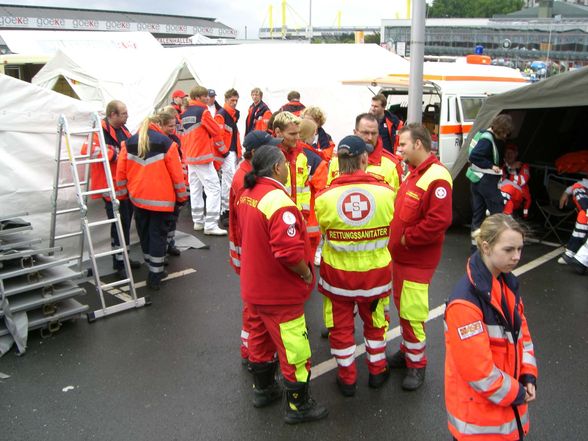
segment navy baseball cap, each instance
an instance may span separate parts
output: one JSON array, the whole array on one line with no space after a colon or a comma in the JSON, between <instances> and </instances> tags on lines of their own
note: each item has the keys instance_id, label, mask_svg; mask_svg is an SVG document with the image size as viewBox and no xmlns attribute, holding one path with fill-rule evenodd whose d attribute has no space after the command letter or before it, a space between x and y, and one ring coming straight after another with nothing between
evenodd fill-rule
<instances>
[{"instance_id":1,"label":"navy baseball cap","mask_svg":"<svg viewBox=\"0 0 588 441\"><path fill-rule=\"evenodd\" d=\"M276 146L282 142L284 138L274 138L268 132L258 130L254 130L247 134L244 139L243 144L247 152L258 148L264 145L271 145Z\"/></svg>"},{"instance_id":2,"label":"navy baseball cap","mask_svg":"<svg viewBox=\"0 0 588 441\"><path fill-rule=\"evenodd\" d=\"M354 157L362 154L365 152L369 153L373 152L374 147L370 144L366 143L361 137L354 135L344 137L339 143L337 152L343 151L342 150L347 152L348 156Z\"/></svg>"},{"instance_id":3,"label":"navy baseball cap","mask_svg":"<svg viewBox=\"0 0 588 441\"><path fill-rule=\"evenodd\" d=\"M214 89L208 89L208 95L209 97L213 97L216 96L216 93Z\"/></svg>"}]
</instances>

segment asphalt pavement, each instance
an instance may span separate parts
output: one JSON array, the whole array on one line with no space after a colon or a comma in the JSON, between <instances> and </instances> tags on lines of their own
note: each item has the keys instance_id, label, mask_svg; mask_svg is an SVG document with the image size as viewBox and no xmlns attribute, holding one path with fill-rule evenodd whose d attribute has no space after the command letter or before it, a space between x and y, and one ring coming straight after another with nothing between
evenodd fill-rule
<instances>
[{"instance_id":1,"label":"asphalt pavement","mask_svg":"<svg viewBox=\"0 0 588 441\"><path fill-rule=\"evenodd\" d=\"M310 383L313 397L328 406L331 415L323 421L290 427L282 422L283 404L279 402L266 409L255 409L251 404L251 376L239 361L240 311L239 280L228 264L228 239L212 237L195 234L211 248L185 251L179 258L170 257L169 273L190 269L196 270L166 282L162 291L152 293L141 287L138 295L150 294L153 305L113 315L90 324L83 319L65 324L59 333L44 339L36 332L30 335L27 353L18 358L13 351L0 358L0 383L0 441L45 440L141 440L145 441L198 440L451 440L446 425L443 391L444 348L442 314L428 322L427 374L425 386L413 393L401 390L402 372L393 372L389 381L381 390L368 389L365 356L358 357L358 390L355 398L342 398L335 384L335 370L327 370ZM588 280L551 259L520 275L524 302L539 365L538 400L530 405L531 429L529 441L588 440L588 325ZM459 227L448 232L443 258L430 288L430 310L441 306L464 271L469 249L468 231ZM306 308L314 365L322 367L330 358L328 341L319 337L322 324L322 298L315 290ZM551 246L529 243L525 247L522 265L534 261L554 250ZM85 302L97 308L97 295L89 288ZM191 233L190 219L183 213L179 228ZM388 344L388 352L396 351L400 339L395 338ZM136 280L145 280L145 268L135 272ZM399 326L393 308L391 329ZM357 326L357 342L362 344L361 326Z\"/></svg>"}]
</instances>

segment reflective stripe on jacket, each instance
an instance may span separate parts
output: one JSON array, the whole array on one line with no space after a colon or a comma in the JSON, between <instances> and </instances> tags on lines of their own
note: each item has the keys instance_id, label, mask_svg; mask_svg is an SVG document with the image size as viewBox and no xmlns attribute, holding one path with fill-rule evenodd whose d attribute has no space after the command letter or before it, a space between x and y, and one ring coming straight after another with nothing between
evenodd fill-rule
<instances>
[{"instance_id":1,"label":"reflective stripe on jacket","mask_svg":"<svg viewBox=\"0 0 588 441\"><path fill-rule=\"evenodd\" d=\"M236 152L238 158L240 158L242 153L241 150L241 143L239 131L237 125L239 118L239 113L238 111L227 106L220 109L217 113L214 118L221 128L224 145L227 149L226 151L232 151Z\"/></svg>"},{"instance_id":2,"label":"reflective stripe on jacket","mask_svg":"<svg viewBox=\"0 0 588 441\"><path fill-rule=\"evenodd\" d=\"M448 426L454 437L460 440L519 440L528 432L529 424L527 406L524 402L525 393L524 384L536 383L537 369L533 344L527 325L523 305L518 292L518 280L510 273L493 277L477 251L468 261L467 274L460 281L448 301L445 317L446 358L445 363L445 398L448 416Z\"/></svg>"},{"instance_id":3,"label":"reflective stripe on jacket","mask_svg":"<svg viewBox=\"0 0 588 441\"><path fill-rule=\"evenodd\" d=\"M188 197L177 147L176 143L163 133L157 125L150 124L148 132L149 142L149 150L143 158L138 155L138 135L133 136L124 144L119 159L116 181L121 198L129 198L134 205L144 209L163 212L173 212L176 202L185 202Z\"/></svg>"},{"instance_id":4,"label":"reflective stripe on jacket","mask_svg":"<svg viewBox=\"0 0 588 441\"><path fill-rule=\"evenodd\" d=\"M181 116L182 121L183 133L181 138L185 155L184 160L188 165L206 164L214 161L214 150L220 150L218 145L213 145L213 140L222 141L220 129L218 125L213 119L205 104L199 101L191 100L185 111Z\"/></svg>"},{"instance_id":5,"label":"reflective stripe on jacket","mask_svg":"<svg viewBox=\"0 0 588 441\"><path fill-rule=\"evenodd\" d=\"M388 246L390 227L394 214L393 190L389 186L364 172L359 171L350 175L342 175L332 182L331 186L317 196L315 204L315 210L324 240L320 270L319 291L329 297L341 296L356 299L372 299L388 296L391 291L391 258Z\"/></svg>"}]
</instances>

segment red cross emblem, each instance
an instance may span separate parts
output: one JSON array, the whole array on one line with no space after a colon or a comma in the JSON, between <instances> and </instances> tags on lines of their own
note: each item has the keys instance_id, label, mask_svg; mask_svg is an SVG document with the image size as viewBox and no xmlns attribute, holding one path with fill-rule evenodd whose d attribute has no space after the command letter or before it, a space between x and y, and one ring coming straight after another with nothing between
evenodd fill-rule
<instances>
[{"instance_id":1,"label":"red cross emblem","mask_svg":"<svg viewBox=\"0 0 588 441\"><path fill-rule=\"evenodd\" d=\"M349 220L354 221L360 221L366 218L370 214L371 210L371 203L369 199L364 195L360 193L351 193L344 198L342 202L342 212Z\"/></svg>"}]
</instances>

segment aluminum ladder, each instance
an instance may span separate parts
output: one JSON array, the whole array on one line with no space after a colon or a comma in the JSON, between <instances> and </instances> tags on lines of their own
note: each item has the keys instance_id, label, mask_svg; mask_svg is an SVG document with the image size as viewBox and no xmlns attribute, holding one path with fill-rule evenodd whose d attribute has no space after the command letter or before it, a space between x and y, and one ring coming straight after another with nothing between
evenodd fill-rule
<instances>
[{"instance_id":1,"label":"aluminum ladder","mask_svg":"<svg viewBox=\"0 0 588 441\"><path fill-rule=\"evenodd\" d=\"M91 126L75 132L70 131L67 119L64 115L60 115L58 123L58 134L55 158L56 168L52 199L52 213L50 229L50 247L54 247L56 241L79 236L79 264L81 269L83 260L84 242L87 243L93 277L96 290L99 296L102 308L88 313L88 321L92 322L100 318L133 308L138 308L150 304L150 299L146 297L138 298L131 270L127 247L125 243L118 202L110 169L107 150L104 135L98 113L92 113ZM127 278L106 284L101 281L97 260L102 257L115 255L122 254ZM92 228L115 224L121 246L117 249L96 253L92 237ZM112 202L114 217L110 219L90 222L88 218L88 196L107 193ZM56 229L59 216L79 212L81 220L81 227L79 231L56 235ZM99 164L103 167L107 182L107 188L89 190L90 164ZM58 209L59 191L68 188L75 188L78 206L74 208ZM116 295L122 302L110 306L106 306L104 293L119 287L127 287L130 296ZM86 135L87 154L78 154L72 150L71 135ZM65 183L60 183L60 170L63 162L69 162L73 181ZM93 148L96 137L98 141L99 152ZM83 181L80 177L80 166L84 166ZM63 146L68 157L62 158Z\"/></svg>"}]
</instances>

